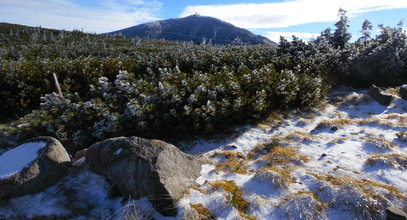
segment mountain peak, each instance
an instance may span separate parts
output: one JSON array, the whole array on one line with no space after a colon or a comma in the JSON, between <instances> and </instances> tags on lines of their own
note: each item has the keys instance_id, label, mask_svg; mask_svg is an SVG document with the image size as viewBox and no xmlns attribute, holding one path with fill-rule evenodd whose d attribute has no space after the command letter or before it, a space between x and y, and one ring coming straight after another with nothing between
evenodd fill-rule
<instances>
[{"instance_id":1,"label":"mountain peak","mask_svg":"<svg viewBox=\"0 0 407 220\"><path fill-rule=\"evenodd\" d=\"M163 39L177 41L191 41L197 44L206 43L218 44L222 45L227 44L275 44L270 40L260 35L256 35L245 29L237 27L231 24L216 18L196 14L181 18L175 18L164 20L149 22L109 33L110 34L121 34L128 37L136 37L154 39Z\"/></svg>"}]
</instances>

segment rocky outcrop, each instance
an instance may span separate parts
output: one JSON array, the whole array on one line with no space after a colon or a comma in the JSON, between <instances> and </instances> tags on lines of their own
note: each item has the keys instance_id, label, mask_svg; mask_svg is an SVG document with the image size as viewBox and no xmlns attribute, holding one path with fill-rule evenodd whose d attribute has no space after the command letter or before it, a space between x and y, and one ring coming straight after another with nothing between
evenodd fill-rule
<instances>
[{"instance_id":1,"label":"rocky outcrop","mask_svg":"<svg viewBox=\"0 0 407 220\"><path fill-rule=\"evenodd\" d=\"M405 84L401 86L399 90L400 97L405 100L407 100L407 84Z\"/></svg>"},{"instance_id":2,"label":"rocky outcrop","mask_svg":"<svg viewBox=\"0 0 407 220\"><path fill-rule=\"evenodd\" d=\"M104 140L89 147L86 153L86 160L93 172L104 176L119 189L122 195L126 196L130 196L135 199L147 196L149 198L156 210L164 215L173 216L177 214L177 201L190 186L195 184L195 180L200 174L202 162L197 157L183 153L177 147L159 140L150 140L137 137L121 137Z\"/></svg>"},{"instance_id":3,"label":"rocky outcrop","mask_svg":"<svg viewBox=\"0 0 407 220\"><path fill-rule=\"evenodd\" d=\"M393 96L384 92L383 90L378 87L373 84L372 84L368 92L371 97L375 100L382 105L384 105L389 106L391 103L393 99Z\"/></svg>"},{"instance_id":4,"label":"rocky outcrop","mask_svg":"<svg viewBox=\"0 0 407 220\"><path fill-rule=\"evenodd\" d=\"M11 169L9 174L4 169L0 181L0 199L22 196L28 194L38 193L53 185L65 176L67 170L70 165L70 157L60 142L54 138L50 137L38 137L9 151L5 152L1 157L0 160L8 161L10 167L14 166L13 160L23 160L28 157L32 156L32 160L27 161L26 166L20 164L22 170L15 170ZM37 155L31 153L27 156L27 152L34 150Z\"/></svg>"}]
</instances>

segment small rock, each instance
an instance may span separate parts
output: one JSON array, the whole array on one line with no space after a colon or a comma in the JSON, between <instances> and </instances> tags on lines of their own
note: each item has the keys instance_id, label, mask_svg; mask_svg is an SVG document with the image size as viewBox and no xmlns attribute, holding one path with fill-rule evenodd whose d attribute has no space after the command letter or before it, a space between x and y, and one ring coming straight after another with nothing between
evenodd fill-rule
<instances>
[{"instance_id":1,"label":"small rock","mask_svg":"<svg viewBox=\"0 0 407 220\"><path fill-rule=\"evenodd\" d=\"M407 220L407 215L401 209L394 207L389 207L387 208L386 209L386 220Z\"/></svg>"},{"instance_id":2,"label":"small rock","mask_svg":"<svg viewBox=\"0 0 407 220\"><path fill-rule=\"evenodd\" d=\"M407 132L403 131L401 131L396 134L396 135L398 139L402 141L407 142Z\"/></svg>"},{"instance_id":3,"label":"small rock","mask_svg":"<svg viewBox=\"0 0 407 220\"><path fill-rule=\"evenodd\" d=\"M223 148L226 150L232 150L237 149L237 146L233 145L227 145Z\"/></svg>"},{"instance_id":4,"label":"small rock","mask_svg":"<svg viewBox=\"0 0 407 220\"><path fill-rule=\"evenodd\" d=\"M329 126L329 124L322 122L318 124L313 130L324 129L328 128Z\"/></svg>"},{"instance_id":5,"label":"small rock","mask_svg":"<svg viewBox=\"0 0 407 220\"><path fill-rule=\"evenodd\" d=\"M375 100L382 105L389 106L391 103L393 99L393 96L382 91L382 89L381 89L373 84L372 84L368 92L371 97Z\"/></svg>"},{"instance_id":6,"label":"small rock","mask_svg":"<svg viewBox=\"0 0 407 220\"><path fill-rule=\"evenodd\" d=\"M246 157L240 152L237 152L236 155L238 158L243 159Z\"/></svg>"},{"instance_id":7,"label":"small rock","mask_svg":"<svg viewBox=\"0 0 407 220\"><path fill-rule=\"evenodd\" d=\"M324 153L322 154L321 155L319 159L320 160L327 156L328 155Z\"/></svg>"},{"instance_id":8,"label":"small rock","mask_svg":"<svg viewBox=\"0 0 407 220\"><path fill-rule=\"evenodd\" d=\"M329 129L332 131L337 131L338 129L338 127L337 126L333 126Z\"/></svg>"},{"instance_id":9,"label":"small rock","mask_svg":"<svg viewBox=\"0 0 407 220\"><path fill-rule=\"evenodd\" d=\"M399 90L400 97L405 100L407 100L407 84L405 84L401 86Z\"/></svg>"}]
</instances>

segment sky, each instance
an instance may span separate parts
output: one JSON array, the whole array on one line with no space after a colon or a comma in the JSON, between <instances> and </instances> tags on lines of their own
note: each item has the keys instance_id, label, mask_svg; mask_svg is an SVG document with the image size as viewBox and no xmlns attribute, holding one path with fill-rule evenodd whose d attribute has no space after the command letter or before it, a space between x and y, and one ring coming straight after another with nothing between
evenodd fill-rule
<instances>
[{"instance_id":1,"label":"sky","mask_svg":"<svg viewBox=\"0 0 407 220\"><path fill-rule=\"evenodd\" d=\"M338 18L338 8L346 9L350 22L350 31L354 40L360 37L360 30L364 20L368 19L374 27L373 36L379 33L378 24L394 27L403 19L406 23L402 26L407 28L407 0L256 0L252 1L242 0L225 0L221 1L213 0L182 0L178 1L162 0L57 0L0 0L0 22L14 23L32 26L69 30L77 29L93 33L105 33L147 22L171 18L179 18L194 14L215 17L269 38L274 41L278 42L281 35L289 39L294 35L302 39L307 40L317 36L328 27L335 29L334 25Z\"/></svg>"}]
</instances>

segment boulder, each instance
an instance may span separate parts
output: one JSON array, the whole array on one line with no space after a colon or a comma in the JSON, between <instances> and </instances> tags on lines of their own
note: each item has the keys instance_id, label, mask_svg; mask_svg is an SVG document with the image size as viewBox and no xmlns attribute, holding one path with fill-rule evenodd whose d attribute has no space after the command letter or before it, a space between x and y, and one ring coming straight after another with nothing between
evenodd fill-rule
<instances>
[{"instance_id":1,"label":"boulder","mask_svg":"<svg viewBox=\"0 0 407 220\"><path fill-rule=\"evenodd\" d=\"M152 140L135 137L118 137L99 142L89 147L86 153L86 160L91 170L96 173L104 176L116 187L117 187L123 196L129 196L135 199L147 196L152 203L155 209L164 215L169 216L175 216L177 213L177 200L187 191L190 186L195 185L195 179L200 176L201 167L203 162L197 157L183 153L175 146L159 140Z\"/></svg>"},{"instance_id":2,"label":"boulder","mask_svg":"<svg viewBox=\"0 0 407 220\"><path fill-rule=\"evenodd\" d=\"M372 84L368 92L371 97L375 100L382 105L384 105L389 106L391 103L393 99L393 96L382 91L382 89L381 89L373 84Z\"/></svg>"},{"instance_id":3,"label":"boulder","mask_svg":"<svg viewBox=\"0 0 407 220\"><path fill-rule=\"evenodd\" d=\"M401 86L399 90L400 97L405 100L407 100L407 84L405 84Z\"/></svg>"},{"instance_id":4,"label":"boulder","mask_svg":"<svg viewBox=\"0 0 407 220\"><path fill-rule=\"evenodd\" d=\"M407 220L407 214L403 212L400 208L394 207L390 207L386 208L386 220Z\"/></svg>"},{"instance_id":5,"label":"boulder","mask_svg":"<svg viewBox=\"0 0 407 220\"><path fill-rule=\"evenodd\" d=\"M0 199L4 199L37 193L42 191L58 182L63 177L64 177L71 163L69 155L59 141L51 137L37 137L21 145L6 152L0 156Z\"/></svg>"}]
</instances>

